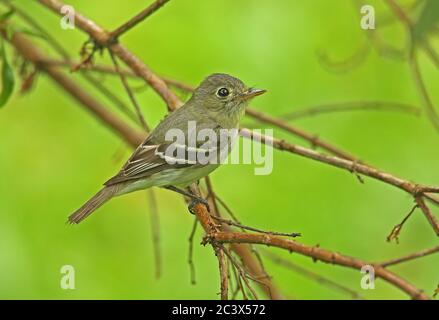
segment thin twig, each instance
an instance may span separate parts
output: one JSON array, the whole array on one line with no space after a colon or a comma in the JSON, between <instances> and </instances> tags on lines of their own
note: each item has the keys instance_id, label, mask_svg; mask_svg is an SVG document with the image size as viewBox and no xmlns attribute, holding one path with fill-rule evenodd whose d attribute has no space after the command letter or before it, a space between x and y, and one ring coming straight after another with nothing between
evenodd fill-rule
<instances>
[{"instance_id":1,"label":"thin twig","mask_svg":"<svg viewBox=\"0 0 439 320\"><path fill-rule=\"evenodd\" d=\"M317 56L318 60L323 68L330 72L337 73L344 73L358 66L365 61L366 58L371 49L371 47L368 42L364 41L364 43L352 54L350 56L339 61L332 60L327 53L323 50L317 50Z\"/></svg>"},{"instance_id":2,"label":"thin twig","mask_svg":"<svg viewBox=\"0 0 439 320\"><path fill-rule=\"evenodd\" d=\"M439 56L438 54L427 40L424 40L424 41L420 43L420 47L425 50L425 51L428 55L430 58L430 59L438 70L439 72Z\"/></svg>"},{"instance_id":3,"label":"thin twig","mask_svg":"<svg viewBox=\"0 0 439 320\"><path fill-rule=\"evenodd\" d=\"M435 246L435 247L423 250L401 257L394 259L389 260L382 262L376 264L378 264L384 267L392 266L398 264L413 260L418 258L427 256L437 252L439 252L439 246Z\"/></svg>"},{"instance_id":4,"label":"thin twig","mask_svg":"<svg viewBox=\"0 0 439 320\"><path fill-rule=\"evenodd\" d=\"M148 132L150 131L148 124L146 122L140 107L135 96L130 87L127 81L125 76L120 70L119 64L118 63L117 58L115 58L110 48L109 50L109 54L114 65L116 72L119 73L121 81L134 107L138 118L140 123L145 131Z\"/></svg>"},{"instance_id":5,"label":"thin twig","mask_svg":"<svg viewBox=\"0 0 439 320\"><path fill-rule=\"evenodd\" d=\"M160 220L159 218L157 202L154 191L152 189L147 191L150 207L151 224L152 238L154 254L155 262L156 277L157 279L161 277L162 264L160 244Z\"/></svg>"},{"instance_id":6,"label":"thin twig","mask_svg":"<svg viewBox=\"0 0 439 320\"><path fill-rule=\"evenodd\" d=\"M223 249L225 247L221 246L214 246L215 253L218 258L219 267L220 281L220 288L221 300L228 300L228 288L229 280L228 267L227 258Z\"/></svg>"},{"instance_id":7,"label":"thin twig","mask_svg":"<svg viewBox=\"0 0 439 320\"><path fill-rule=\"evenodd\" d=\"M235 292L233 294L232 299L233 301L236 297L238 292L241 291L243 300L248 300L248 298L242 282L240 274L236 271L238 269L233 265L235 264L231 263L229 264L231 268L237 283L237 288Z\"/></svg>"},{"instance_id":8,"label":"thin twig","mask_svg":"<svg viewBox=\"0 0 439 320\"><path fill-rule=\"evenodd\" d=\"M245 293L243 289L242 282L237 273L235 267L231 264L229 264L229 266L232 271L236 284L235 283L236 287L234 291L233 289L231 300L235 300L239 291L241 291L243 294L243 299L246 300L247 300L245 296L244 298Z\"/></svg>"},{"instance_id":9,"label":"thin twig","mask_svg":"<svg viewBox=\"0 0 439 320\"><path fill-rule=\"evenodd\" d=\"M193 259L193 246L194 238L196 231L198 223L198 221L195 217L193 225L189 238L188 237L189 245L188 262L190 269L190 274L191 284L195 285L196 283L196 274L195 267Z\"/></svg>"},{"instance_id":10,"label":"thin twig","mask_svg":"<svg viewBox=\"0 0 439 320\"><path fill-rule=\"evenodd\" d=\"M267 249L263 251L264 256L268 257L271 261L277 264L288 268L299 274L309 278L321 284L340 291L351 296L354 299L364 299L364 297L357 292L330 279L319 274L306 269L301 266L268 251Z\"/></svg>"},{"instance_id":11,"label":"thin twig","mask_svg":"<svg viewBox=\"0 0 439 320\"><path fill-rule=\"evenodd\" d=\"M326 113L342 112L353 111L364 111L368 110L379 111L394 111L406 113L411 114L418 116L420 115L420 109L416 107L406 104L394 102L376 101L349 101L351 102L332 103L321 105L309 107L290 113L282 115L281 118L288 121L293 120L314 116Z\"/></svg>"},{"instance_id":12,"label":"thin twig","mask_svg":"<svg viewBox=\"0 0 439 320\"><path fill-rule=\"evenodd\" d=\"M116 29L110 33L111 39L118 39L121 35L125 33L131 29L135 26L143 21L150 16L168 2L170 1L168 0L157 0L149 6L138 14Z\"/></svg>"},{"instance_id":13,"label":"thin twig","mask_svg":"<svg viewBox=\"0 0 439 320\"><path fill-rule=\"evenodd\" d=\"M255 119L260 121L274 125L280 128L297 136L302 138L311 143L312 146L317 146L329 152L342 158L359 161L356 157L321 139L318 136L310 134L287 123L280 119L278 119L269 115L253 109L249 108L246 110L246 114Z\"/></svg>"},{"instance_id":14,"label":"thin twig","mask_svg":"<svg viewBox=\"0 0 439 320\"><path fill-rule=\"evenodd\" d=\"M219 207L218 206L217 202L217 198L216 194L213 189L213 186L211 180L209 176L206 176L205 179L208 194L207 196L211 203L210 204L214 214L219 217L220 215Z\"/></svg>"},{"instance_id":15,"label":"thin twig","mask_svg":"<svg viewBox=\"0 0 439 320\"><path fill-rule=\"evenodd\" d=\"M248 130L244 128L240 130L240 135L246 138L252 139L262 143L267 143L280 150L286 151L330 165L353 172L364 175L389 184L401 189L407 192L413 196L426 193L439 193L439 187L434 187L419 185L364 164L334 156L323 154L313 150L304 147L289 143L283 140L278 139L260 134L254 131ZM439 200L435 199L430 199L438 204L439 204Z\"/></svg>"},{"instance_id":16,"label":"thin twig","mask_svg":"<svg viewBox=\"0 0 439 320\"><path fill-rule=\"evenodd\" d=\"M429 94L421 73L419 69L419 65L415 54L410 62L411 72L412 70L412 75L419 93L422 97L425 108L430 121L434 126L439 133L439 116Z\"/></svg>"},{"instance_id":17,"label":"thin twig","mask_svg":"<svg viewBox=\"0 0 439 320\"><path fill-rule=\"evenodd\" d=\"M419 65L417 60L416 53L410 61L410 66L412 73L412 75L416 85L416 87L423 101L428 117L430 121L439 133L439 116L429 94L421 73L419 69Z\"/></svg>"},{"instance_id":18,"label":"thin twig","mask_svg":"<svg viewBox=\"0 0 439 320\"><path fill-rule=\"evenodd\" d=\"M244 282L251 293L254 299L258 300L258 296L256 292L249 282L248 279L249 276L242 267L239 263L232 255L231 253L226 250L223 250L229 259L229 260L237 270L241 278ZM243 287L243 294L245 290Z\"/></svg>"},{"instance_id":19,"label":"thin twig","mask_svg":"<svg viewBox=\"0 0 439 320\"><path fill-rule=\"evenodd\" d=\"M402 228L406 222L411 216L415 210L419 207L416 203L409 212L399 224L395 225L390 233L387 237L387 241L390 242L393 240L397 241L395 242L398 243L399 243L399 235L402 229Z\"/></svg>"},{"instance_id":20,"label":"thin twig","mask_svg":"<svg viewBox=\"0 0 439 320\"><path fill-rule=\"evenodd\" d=\"M405 25L410 26L412 23L410 19L405 13L401 6L400 6L393 0L386 0L387 3L394 13Z\"/></svg>"},{"instance_id":21,"label":"thin twig","mask_svg":"<svg viewBox=\"0 0 439 320\"><path fill-rule=\"evenodd\" d=\"M224 219L220 217L214 216L212 216L213 219L230 226L234 226L242 229L266 234L273 235L288 237L299 237L302 235L299 233L294 233L296 232L291 233L287 233L271 231L266 231L255 228L238 223L231 220Z\"/></svg>"},{"instance_id":22,"label":"thin twig","mask_svg":"<svg viewBox=\"0 0 439 320\"><path fill-rule=\"evenodd\" d=\"M226 211L233 220L234 221L238 223L240 223L239 219L237 217L231 209L224 200L217 195L216 194L216 198L218 202Z\"/></svg>"},{"instance_id":23,"label":"thin twig","mask_svg":"<svg viewBox=\"0 0 439 320\"><path fill-rule=\"evenodd\" d=\"M430 209L426 204L424 199L420 196L415 196L415 200L417 204L422 211L425 217L426 217L434 231L435 231L437 236L439 236L439 223L435 216L433 214Z\"/></svg>"}]
</instances>

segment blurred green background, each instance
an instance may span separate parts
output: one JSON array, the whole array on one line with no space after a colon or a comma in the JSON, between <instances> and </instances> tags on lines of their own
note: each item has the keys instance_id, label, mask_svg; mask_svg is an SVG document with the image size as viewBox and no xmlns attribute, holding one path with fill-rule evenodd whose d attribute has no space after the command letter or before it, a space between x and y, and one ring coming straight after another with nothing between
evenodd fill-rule
<instances>
[{"instance_id":1,"label":"blurred green background","mask_svg":"<svg viewBox=\"0 0 439 320\"><path fill-rule=\"evenodd\" d=\"M168 191L156 190L160 223L163 270L160 280L155 278L149 203L146 192L139 192L112 200L84 223L74 227L65 225L66 217L100 188L101 183L117 172L131 152L115 135L92 117L46 76L40 75L33 91L23 95L16 93L0 113L0 299L218 299L219 279L216 259L211 248L199 245L202 235L199 227L195 242L196 285L191 285L188 260L188 238L194 221L181 197ZM359 27L359 10L349 0L284 0L280 1L188 0L171 2L122 38L121 42L148 64L155 72L195 85L210 73L225 72L239 77L248 84L266 88L269 93L255 100L252 107L273 115L280 115L312 105L355 100L382 100L421 105L407 63L381 57L373 50L358 67L342 74L328 73L319 61L316 51L323 51L336 60L352 55L366 40L366 32ZM211 175L216 190L244 223L261 229L303 233L300 241L371 261L393 258L438 244L437 239L423 215L417 211L403 229L399 244L386 242L386 236L413 206L413 200L406 194L385 184L366 178L364 184L359 184L355 176L341 170L290 154L275 151L273 173L267 176L254 176L254 165L226 165ZM439 184L439 136L425 117L387 112L351 112L318 116L296 121L295 125L318 135L351 152L371 164L407 179L426 184ZM358 271L314 262L309 258L270 249L313 271L317 272L353 289L370 299L400 299L408 296L378 278L375 290L361 290L360 283L362 274ZM69 4L107 29L114 29L147 6L151 1L103 1L71 0ZM303 299L342 299L348 296L265 260L267 269L286 296ZM78 30L62 30L59 26L59 17L34 2L16 0L16 4L43 25L76 57L87 36ZM393 270L431 295L438 284L439 256L435 255L393 267ZM166 114L166 107L150 88L137 94L148 122L154 126ZM439 102L439 73L425 57L421 56L423 74L434 98ZM76 290L60 289L60 267L71 264L76 269ZM384 40L400 47L404 45L403 29L396 23L382 32ZM97 76L129 104L126 94L117 78ZM392 16L382 1L369 1L376 9L377 15ZM275 135L306 146L310 145L275 129ZM40 39L31 38L41 46L47 48ZM141 87L142 81L134 81L133 86ZM98 62L109 62L105 54ZM72 78L84 82L77 73Z\"/></svg>"}]
</instances>

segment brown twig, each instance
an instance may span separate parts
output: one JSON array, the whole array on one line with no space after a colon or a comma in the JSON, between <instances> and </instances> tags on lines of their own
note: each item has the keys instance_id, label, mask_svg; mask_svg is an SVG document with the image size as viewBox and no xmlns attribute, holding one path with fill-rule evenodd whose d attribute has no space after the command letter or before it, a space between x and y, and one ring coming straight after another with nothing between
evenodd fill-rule
<instances>
[{"instance_id":1,"label":"brown twig","mask_svg":"<svg viewBox=\"0 0 439 320\"><path fill-rule=\"evenodd\" d=\"M435 216L432 213L430 209L426 204L424 199L420 196L416 196L415 199L416 202L419 207L422 211L429 222L433 229L436 233L437 236L439 236L439 223Z\"/></svg>"},{"instance_id":2,"label":"brown twig","mask_svg":"<svg viewBox=\"0 0 439 320\"><path fill-rule=\"evenodd\" d=\"M357 292L347 287L342 285L335 281L302 267L301 266L268 251L264 249L263 254L273 262L279 265L287 268L292 270L297 273L313 280L321 284L337 290L341 292L345 293L349 295L354 299L364 299L364 297Z\"/></svg>"},{"instance_id":3,"label":"brown twig","mask_svg":"<svg viewBox=\"0 0 439 320\"><path fill-rule=\"evenodd\" d=\"M258 296L256 292L251 285L248 280L248 278L254 280L251 275L248 274L244 269L232 255L228 250L222 250L225 254L229 259L229 260L236 269L237 270L240 277L244 282L251 293L254 299L258 300ZM242 291L245 298L245 290L243 287Z\"/></svg>"},{"instance_id":4,"label":"brown twig","mask_svg":"<svg viewBox=\"0 0 439 320\"><path fill-rule=\"evenodd\" d=\"M228 300L228 294L229 272L227 260L228 255L225 253L226 249L223 245L219 245L215 243L211 243L218 261L219 266L220 282L220 290L221 300ZM206 232L219 231L220 226L211 221L211 223L205 228ZM195 182L190 188L191 192L200 196L203 198L205 198L201 192L201 191ZM207 207L203 205L204 209L207 210ZM216 212L213 214L217 215L220 213ZM188 204L190 199L187 199Z\"/></svg>"},{"instance_id":5,"label":"brown twig","mask_svg":"<svg viewBox=\"0 0 439 320\"><path fill-rule=\"evenodd\" d=\"M405 13L401 6L400 6L393 0L386 0L386 1L388 5L394 13L405 25L410 26L412 23L410 19Z\"/></svg>"},{"instance_id":6,"label":"brown twig","mask_svg":"<svg viewBox=\"0 0 439 320\"><path fill-rule=\"evenodd\" d=\"M426 193L439 193L439 187L434 187L419 185L403 179L388 173L369 166L364 164L354 162L350 160L324 154L318 152L304 147L285 142L286 141L263 135L247 129L240 129L240 135L244 137L272 145L275 148L283 151L287 151L298 155L324 163L343 169L347 170L350 172L355 171L355 172L381 181L401 189L414 196ZM431 199L438 204L439 203L438 199Z\"/></svg>"},{"instance_id":7,"label":"brown twig","mask_svg":"<svg viewBox=\"0 0 439 320\"><path fill-rule=\"evenodd\" d=\"M213 219L220 222L230 226L234 226L244 230L247 230L265 234L281 236L288 237L300 237L301 235L302 234L294 232L292 233L287 233L271 231L267 231L248 226L229 220L220 217L214 216L212 216Z\"/></svg>"},{"instance_id":8,"label":"brown twig","mask_svg":"<svg viewBox=\"0 0 439 320\"><path fill-rule=\"evenodd\" d=\"M277 247L301 254L312 258L316 260L360 270L365 265L371 265L370 263L317 247L308 246L289 239L263 234L258 234L231 232L221 232L217 233L209 234L209 239L206 241L213 241L221 243L245 243L262 244ZM400 278L393 273L378 265L374 265L375 275L379 277L402 290L408 294L414 299L430 299L427 295L406 281Z\"/></svg>"},{"instance_id":9,"label":"brown twig","mask_svg":"<svg viewBox=\"0 0 439 320\"><path fill-rule=\"evenodd\" d=\"M430 59L439 71L439 56L438 54L427 40L424 40L424 41L420 43L421 48L424 49L424 50L430 58Z\"/></svg>"},{"instance_id":10,"label":"brown twig","mask_svg":"<svg viewBox=\"0 0 439 320\"><path fill-rule=\"evenodd\" d=\"M110 33L111 40L112 39L118 39L120 36L128 31L138 24L140 23L150 16L159 9L166 4L170 0L157 0L149 6L138 14L116 29Z\"/></svg>"},{"instance_id":11,"label":"brown twig","mask_svg":"<svg viewBox=\"0 0 439 320\"><path fill-rule=\"evenodd\" d=\"M241 291L243 296L243 300L247 300L247 298L245 294L245 291L243 287L242 282L239 276L236 271L236 268L231 264L229 264L230 268L231 269L236 283L236 287L232 294L231 300L235 300L239 291Z\"/></svg>"},{"instance_id":12,"label":"brown twig","mask_svg":"<svg viewBox=\"0 0 439 320\"><path fill-rule=\"evenodd\" d=\"M435 246L435 247L423 250L401 257L394 259L393 259L378 263L377 264L382 266L385 267L391 266L409 261L435 253L439 252L439 246Z\"/></svg>"},{"instance_id":13,"label":"brown twig","mask_svg":"<svg viewBox=\"0 0 439 320\"><path fill-rule=\"evenodd\" d=\"M410 66L412 73L412 75L416 85L416 87L423 101L428 117L430 121L439 133L439 116L434 105L430 96L423 78L421 73L419 69L419 66L416 55L416 49L413 57L410 61Z\"/></svg>"},{"instance_id":14,"label":"brown twig","mask_svg":"<svg viewBox=\"0 0 439 320\"><path fill-rule=\"evenodd\" d=\"M188 239L189 243L188 262L190 269L190 274L191 284L195 285L196 283L196 274L195 267L193 259L193 246L194 238L196 231L198 223L198 221L195 217L192 229L190 235Z\"/></svg>"},{"instance_id":15,"label":"brown twig","mask_svg":"<svg viewBox=\"0 0 439 320\"><path fill-rule=\"evenodd\" d=\"M156 279L160 278L161 274L162 267L162 263L160 245L160 220L159 218L157 202L154 191L152 189L147 191L150 206L151 226L153 246L155 263Z\"/></svg>"},{"instance_id":16,"label":"brown twig","mask_svg":"<svg viewBox=\"0 0 439 320\"><path fill-rule=\"evenodd\" d=\"M416 115L416 116L420 115L420 109L416 107L406 104L394 102L378 101L349 101L351 102L331 103L327 104L309 107L286 114L282 115L282 119L290 121L299 119L318 115L326 113L342 112L353 111L363 111L367 110L380 111L394 111L406 113Z\"/></svg>"},{"instance_id":17,"label":"brown twig","mask_svg":"<svg viewBox=\"0 0 439 320\"><path fill-rule=\"evenodd\" d=\"M233 221L239 224L240 222L236 215L223 199L216 195L216 198L219 204L226 210L227 214L231 217Z\"/></svg>"},{"instance_id":18,"label":"brown twig","mask_svg":"<svg viewBox=\"0 0 439 320\"><path fill-rule=\"evenodd\" d=\"M116 71L119 75L122 83L135 109L138 118L140 123L145 131L148 132L151 130L146 122L143 114L135 96L130 87L125 76L121 71L117 60L110 49L109 54L114 65Z\"/></svg>"},{"instance_id":19,"label":"brown twig","mask_svg":"<svg viewBox=\"0 0 439 320\"><path fill-rule=\"evenodd\" d=\"M336 73L343 73L354 68L358 66L363 62L364 62L367 56L371 49L368 42L366 40L354 53L347 57L339 61L336 61L330 58L329 57L328 53L323 50L317 50L317 56L318 60L321 66L328 71Z\"/></svg>"},{"instance_id":20,"label":"brown twig","mask_svg":"<svg viewBox=\"0 0 439 320\"><path fill-rule=\"evenodd\" d=\"M210 200L210 204L212 209L215 216L219 217L221 216L219 208L217 202L217 197L212 184L211 180L209 176L206 176L205 179L208 195L207 196L208 200Z\"/></svg>"},{"instance_id":21,"label":"brown twig","mask_svg":"<svg viewBox=\"0 0 439 320\"><path fill-rule=\"evenodd\" d=\"M228 267L227 258L223 247L218 246L214 246L215 253L218 258L219 267L220 281L220 288L221 300L228 300L229 275L228 271L229 271Z\"/></svg>"},{"instance_id":22,"label":"brown twig","mask_svg":"<svg viewBox=\"0 0 439 320\"><path fill-rule=\"evenodd\" d=\"M273 298L277 300L284 298L273 284L273 281L266 271L262 260L259 253L254 246L250 245L251 246L236 244L232 244L232 249L240 256L251 275L255 278L262 279L259 282L268 295ZM215 199L220 203L230 216L233 220L235 222L235 226L240 227L243 232L246 232L242 225L237 218L228 205L219 197L215 193ZM222 229L224 231L231 231L227 226L223 226ZM232 298L236 296L236 292L234 292ZM244 299L246 299L245 293L243 291ZM256 259L256 260L252 257L252 253ZM229 220L226 221L230 222Z\"/></svg>"},{"instance_id":23,"label":"brown twig","mask_svg":"<svg viewBox=\"0 0 439 320\"><path fill-rule=\"evenodd\" d=\"M396 243L399 243L399 235L402 229L402 228L406 222L411 216L413 213L419 206L416 203L409 212L399 224L395 225L390 233L387 237L387 241L390 242L395 239Z\"/></svg>"},{"instance_id":24,"label":"brown twig","mask_svg":"<svg viewBox=\"0 0 439 320\"><path fill-rule=\"evenodd\" d=\"M353 160L357 159L352 155L334 146L327 142L320 139L315 135L310 134L287 123L282 120L268 115L250 108L246 109L246 114L255 119L260 121L274 125L280 128L297 136L302 138L311 143L312 146L317 146L329 152L342 158Z\"/></svg>"}]
</instances>

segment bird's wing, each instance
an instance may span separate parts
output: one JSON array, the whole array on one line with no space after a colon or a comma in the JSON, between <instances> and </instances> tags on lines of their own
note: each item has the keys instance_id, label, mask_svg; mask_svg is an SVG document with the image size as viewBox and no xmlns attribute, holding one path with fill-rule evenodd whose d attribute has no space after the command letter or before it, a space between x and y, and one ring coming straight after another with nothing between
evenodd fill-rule
<instances>
[{"instance_id":1,"label":"bird's wing","mask_svg":"<svg viewBox=\"0 0 439 320\"><path fill-rule=\"evenodd\" d=\"M169 169L175 169L193 166L200 166L200 164L191 159L197 159L195 153L199 149L175 144L172 145L174 151L171 155L168 148L172 143L153 144L149 144L147 140L146 142L139 146L117 175L113 177L103 184L107 186L131 180L143 179L148 177L155 173Z\"/></svg>"}]
</instances>

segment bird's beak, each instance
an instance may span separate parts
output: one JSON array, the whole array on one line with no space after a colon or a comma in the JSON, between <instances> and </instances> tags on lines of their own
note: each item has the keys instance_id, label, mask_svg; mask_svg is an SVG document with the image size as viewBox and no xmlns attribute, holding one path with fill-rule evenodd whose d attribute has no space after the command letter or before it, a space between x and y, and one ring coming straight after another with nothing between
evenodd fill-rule
<instances>
[{"instance_id":1,"label":"bird's beak","mask_svg":"<svg viewBox=\"0 0 439 320\"><path fill-rule=\"evenodd\" d=\"M266 91L266 90L254 88L250 88L244 92L241 96L241 99L244 100L248 100L254 97L264 94Z\"/></svg>"}]
</instances>

